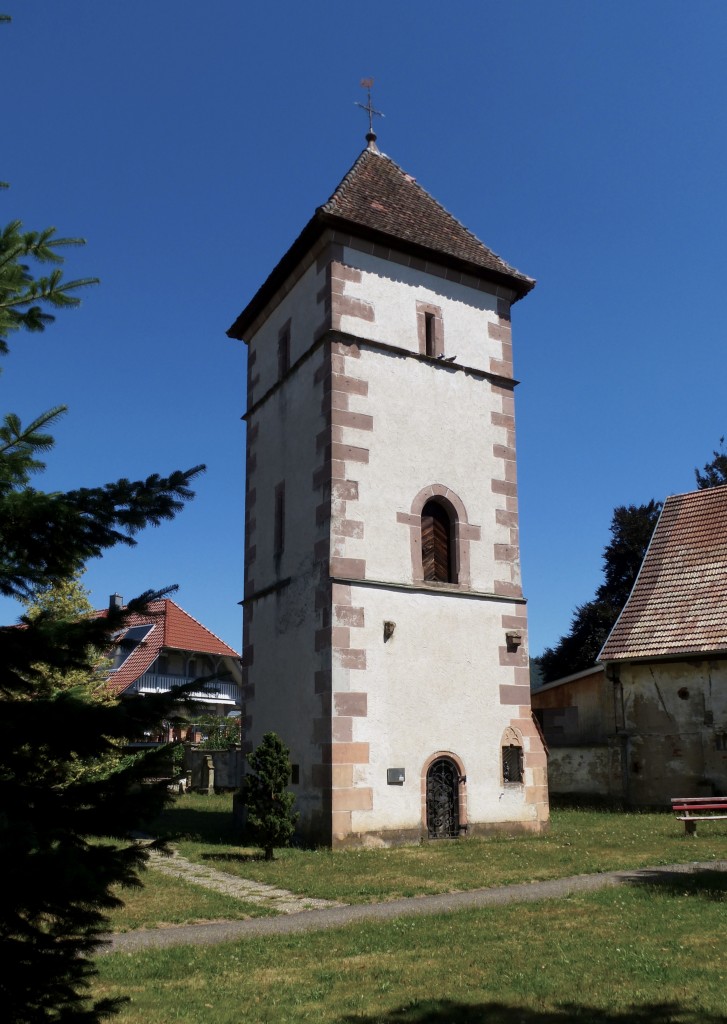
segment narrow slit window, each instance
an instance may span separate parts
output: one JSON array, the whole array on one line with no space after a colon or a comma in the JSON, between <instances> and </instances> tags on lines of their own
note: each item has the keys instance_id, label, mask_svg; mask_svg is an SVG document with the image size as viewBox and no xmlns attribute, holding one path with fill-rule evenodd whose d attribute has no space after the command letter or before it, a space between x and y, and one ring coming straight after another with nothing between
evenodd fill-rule
<instances>
[{"instance_id":1,"label":"narrow slit window","mask_svg":"<svg viewBox=\"0 0 727 1024\"><path fill-rule=\"evenodd\" d=\"M280 332L278 340L278 378L282 379L288 371L290 367L290 329L288 324Z\"/></svg>"},{"instance_id":2,"label":"narrow slit window","mask_svg":"<svg viewBox=\"0 0 727 1024\"><path fill-rule=\"evenodd\" d=\"M425 338L425 354L433 358L436 354L435 325L435 318L433 313L425 312L424 316Z\"/></svg>"},{"instance_id":3,"label":"narrow slit window","mask_svg":"<svg viewBox=\"0 0 727 1024\"><path fill-rule=\"evenodd\" d=\"M283 552L285 541L285 482L278 484L275 490L274 515L274 554L277 556Z\"/></svg>"},{"instance_id":4,"label":"narrow slit window","mask_svg":"<svg viewBox=\"0 0 727 1024\"><path fill-rule=\"evenodd\" d=\"M428 303L417 301L416 306L418 349L420 354L432 358L440 358L444 351L444 345L442 311L440 307Z\"/></svg>"}]
</instances>

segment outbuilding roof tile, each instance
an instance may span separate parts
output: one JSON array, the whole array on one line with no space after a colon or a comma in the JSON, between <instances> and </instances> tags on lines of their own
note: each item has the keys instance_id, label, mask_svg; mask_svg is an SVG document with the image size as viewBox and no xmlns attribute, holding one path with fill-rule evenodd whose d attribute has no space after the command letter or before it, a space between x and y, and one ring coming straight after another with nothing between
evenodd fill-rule
<instances>
[{"instance_id":1,"label":"outbuilding roof tile","mask_svg":"<svg viewBox=\"0 0 727 1024\"><path fill-rule=\"evenodd\" d=\"M720 487L671 496L666 501L632 592L599 656L601 662L727 652L727 485Z\"/></svg>"}]
</instances>

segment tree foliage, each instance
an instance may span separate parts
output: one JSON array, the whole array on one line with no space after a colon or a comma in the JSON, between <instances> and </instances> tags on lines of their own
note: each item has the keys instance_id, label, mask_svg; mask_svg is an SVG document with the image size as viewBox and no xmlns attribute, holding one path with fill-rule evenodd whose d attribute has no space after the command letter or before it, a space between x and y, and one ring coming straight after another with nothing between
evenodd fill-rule
<instances>
[{"instance_id":1,"label":"tree foliage","mask_svg":"<svg viewBox=\"0 0 727 1024\"><path fill-rule=\"evenodd\" d=\"M66 579L50 583L35 590L32 597L25 598L20 602L26 607L25 615L31 622L43 615L57 622L71 624L96 614L89 598L89 592L82 582L83 570L79 570ZM86 653L86 667L81 669L60 671L36 662L37 679L34 688L34 698L40 695L40 679L44 678L46 694L59 690L83 689L91 699L110 704L114 699L106 684L111 662L106 649L89 649Z\"/></svg>"},{"instance_id":2,"label":"tree foliage","mask_svg":"<svg viewBox=\"0 0 727 1024\"><path fill-rule=\"evenodd\" d=\"M727 448L725 448L725 438L723 435L719 441L719 448L714 450L712 460L706 463L701 471L695 467L695 475L698 489L706 489L727 484Z\"/></svg>"},{"instance_id":3,"label":"tree foliage","mask_svg":"<svg viewBox=\"0 0 727 1024\"><path fill-rule=\"evenodd\" d=\"M604 578L593 599L577 607L574 613L569 632L560 638L554 648L546 648L539 660L543 681L549 682L592 667L632 589L661 510L661 503L653 501L643 505L619 506L614 510L610 526L611 538L603 553L603 566Z\"/></svg>"},{"instance_id":4,"label":"tree foliage","mask_svg":"<svg viewBox=\"0 0 727 1024\"><path fill-rule=\"evenodd\" d=\"M38 232L22 230L22 223L16 220L7 225L0 234L0 353L7 353L7 335L21 328L31 331L43 331L55 318L47 307L64 308L79 306L80 298L74 293L81 287L97 283L96 278L86 278L64 283L60 266L64 260L57 250L64 247L82 245L84 240L76 238L56 238L54 227ZM34 276L30 264L31 260L37 263L52 265L52 270L45 276Z\"/></svg>"},{"instance_id":5,"label":"tree foliage","mask_svg":"<svg viewBox=\"0 0 727 1024\"><path fill-rule=\"evenodd\" d=\"M269 732L264 735L258 748L247 757L249 769L243 777L242 795L246 816L246 829L252 840L263 848L266 860L272 860L274 848L287 846L292 839L298 814L293 811L294 795L286 790L291 778L289 749L275 733Z\"/></svg>"},{"instance_id":6,"label":"tree foliage","mask_svg":"<svg viewBox=\"0 0 727 1024\"><path fill-rule=\"evenodd\" d=\"M155 761L167 756L166 750L113 761L123 737L139 735L162 719L183 694L109 703L94 698L99 657L132 613L144 611L150 599L164 595L148 593L105 616L77 615L70 592L85 562L118 543L132 544L137 530L172 517L192 495L191 483L203 467L133 482L125 479L98 487L47 493L31 485L54 441L47 429L63 411L61 407L41 415L25 427L12 412L0 424L0 594L31 602L19 625L0 628L0 718L4 726L0 755L0 871L7 884L0 910L0 1002L5 1020L14 1024L93 1024L116 1007L114 999L90 1003L86 990L94 971L91 957L106 924L105 911L117 904L116 885L137 885L146 854L128 835L145 819L155 816L168 798L165 786L142 785L144 779L160 774ZM93 279L64 283L58 265L48 276L33 276L35 262L60 264L57 247L81 241L55 238L53 231L23 232L17 221L0 233L0 351L6 352L9 335L18 330L42 331L53 318L52 310L77 304L76 290ZM108 770L96 771L105 758Z\"/></svg>"},{"instance_id":7,"label":"tree foliage","mask_svg":"<svg viewBox=\"0 0 727 1024\"><path fill-rule=\"evenodd\" d=\"M191 723L203 733L203 737L197 746L202 750L229 750L239 746L241 735L241 720L239 716L225 717L207 713L195 717Z\"/></svg>"}]
</instances>

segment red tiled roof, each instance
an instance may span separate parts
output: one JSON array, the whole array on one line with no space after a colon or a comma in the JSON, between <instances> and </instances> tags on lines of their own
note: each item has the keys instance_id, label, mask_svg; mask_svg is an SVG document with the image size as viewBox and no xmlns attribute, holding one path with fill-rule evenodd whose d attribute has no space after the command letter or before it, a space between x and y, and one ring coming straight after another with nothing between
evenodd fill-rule
<instances>
[{"instance_id":1,"label":"red tiled roof","mask_svg":"<svg viewBox=\"0 0 727 1024\"><path fill-rule=\"evenodd\" d=\"M126 620L129 627L152 624L153 628L132 652L119 668L109 675L108 686L115 693L123 692L148 670L162 649L166 648L239 658L239 654L170 599L151 602L147 614L133 614Z\"/></svg>"},{"instance_id":2,"label":"red tiled roof","mask_svg":"<svg viewBox=\"0 0 727 1024\"><path fill-rule=\"evenodd\" d=\"M164 599L165 611L164 647L173 648L204 653L237 657L241 655L186 612L172 600Z\"/></svg>"},{"instance_id":3,"label":"red tiled roof","mask_svg":"<svg viewBox=\"0 0 727 1024\"><path fill-rule=\"evenodd\" d=\"M360 155L327 202L317 209L311 220L228 331L230 337L242 339L256 317L326 228L335 229L407 252L440 265L505 284L521 298L534 287L535 281L509 265L488 248L446 210L420 185L391 159L374 148L367 148Z\"/></svg>"},{"instance_id":4,"label":"red tiled roof","mask_svg":"<svg viewBox=\"0 0 727 1024\"><path fill-rule=\"evenodd\" d=\"M727 485L667 498L632 592L599 656L600 661L623 660L727 652Z\"/></svg>"}]
</instances>

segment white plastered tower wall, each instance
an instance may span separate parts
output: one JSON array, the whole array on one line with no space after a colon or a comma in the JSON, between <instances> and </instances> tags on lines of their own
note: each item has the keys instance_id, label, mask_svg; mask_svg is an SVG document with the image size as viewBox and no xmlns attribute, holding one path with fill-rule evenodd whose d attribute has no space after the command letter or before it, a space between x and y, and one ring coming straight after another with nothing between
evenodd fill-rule
<instances>
[{"instance_id":1,"label":"white plastered tower wall","mask_svg":"<svg viewBox=\"0 0 727 1024\"><path fill-rule=\"evenodd\" d=\"M302 832L310 839L337 845L417 839L427 834L427 771L439 757L456 765L458 815L462 834L497 828L540 830L547 822L546 754L530 712L526 609L520 589L510 308L517 291L505 281L459 272L340 230L328 229L281 274L244 328L249 347L244 689L247 750L273 729L289 746L300 776L295 788ZM430 497L453 511L454 582L424 582L421 565L421 510ZM518 784L503 780L502 748L510 743L523 748L523 775ZM285 496L285 544L275 553L275 490L283 483ZM282 330L289 330L289 368L281 374L277 348ZM436 319L436 353L426 354L424 315Z\"/></svg>"}]
</instances>

